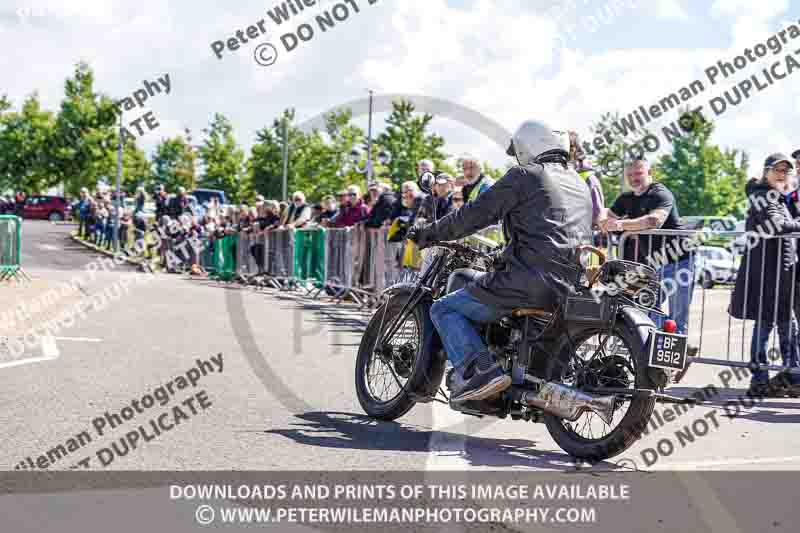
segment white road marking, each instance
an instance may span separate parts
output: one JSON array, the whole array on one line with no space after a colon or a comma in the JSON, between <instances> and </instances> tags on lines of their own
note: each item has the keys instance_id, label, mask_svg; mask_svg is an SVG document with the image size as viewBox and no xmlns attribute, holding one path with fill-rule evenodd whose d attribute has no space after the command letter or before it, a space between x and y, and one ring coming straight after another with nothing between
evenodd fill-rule
<instances>
[{"instance_id":1,"label":"white road marking","mask_svg":"<svg viewBox=\"0 0 800 533\"><path fill-rule=\"evenodd\" d=\"M466 438L464 433L466 429L464 420L467 416L437 402L432 404L433 430L429 445L429 454L426 466L426 471L451 470L463 471L469 469L469 462L465 460L465 454ZM438 428L451 428L446 432L439 432Z\"/></svg>"},{"instance_id":2,"label":"white road marking","mask_svg":"<svg viewBox=\"0 0 800 533\"><path fill-rule=\"evenodd\" d=\"M42 351L43 351L45 357L49 359L54 359L59 357L59 351L56 344L54 337L48 335L42 337L41 340Z\"/></svg>"},{"instance_id":3,"label":"white road marking","mask_svg":"<svg viewBox=\"0 0 800 533\"><path fill-rule=\"evenodd\" d=\"M736 458L715 461L711 460L682 463L667 463L656 465L643 469L648 471L663 470L702 470L709 467L720 466L739 466L765 464L775 464L796 462L800 462L800 456L785 456L783 457Z\"/></svg>"},{"instance_id":4,"label":"white road marking","mask_svg":"<svg viewBox=\"0 0 800 533\"><path fill-rule=\"evenodd\" d=\"M71 337L55 337L55 340L60 341L86 342L92 342L96 343L99 342L103 342L102 339L94 338Z\"/></svg>"},{"instance_id":5,"label":"white road marking","mask_svg":"<svg viewBox=\"0 0 800 533\"><path fill-rule=\"evenodd\" d=\"M37 247L42 250L47 251L59 251L62 249L59 247L54 245L46 244L38 244Z\"/></svg>"},{"instance_id":6,"label":"white road marking","mask_svg":"<svg viewBox=\"0 0 800 533\"><path fill-rule=\"evenodd\" d=\"M59 357L46 357L31 358L14 361L6 363L0 363L0 369L9 368L29 364L41 362L54 360Z\"/></svg>"}]
</instances>

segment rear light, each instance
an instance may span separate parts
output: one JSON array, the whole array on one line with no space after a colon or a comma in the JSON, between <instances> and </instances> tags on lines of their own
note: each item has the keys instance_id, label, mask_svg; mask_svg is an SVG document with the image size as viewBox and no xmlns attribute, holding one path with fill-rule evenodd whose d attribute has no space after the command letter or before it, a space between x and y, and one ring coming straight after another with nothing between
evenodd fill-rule
<instances>
[{"instance_id":1,"label":"rear light","mask_svg":"<svg viewBox=\"0 0 800 533\"><path fill-rule=\"evenodd\" d=\"M663 326L662 325L662 330L667 333L676 333L677 329L677 325L675 321L670 319L666 320L665 319Z\"/></svg>"}]
</instances>

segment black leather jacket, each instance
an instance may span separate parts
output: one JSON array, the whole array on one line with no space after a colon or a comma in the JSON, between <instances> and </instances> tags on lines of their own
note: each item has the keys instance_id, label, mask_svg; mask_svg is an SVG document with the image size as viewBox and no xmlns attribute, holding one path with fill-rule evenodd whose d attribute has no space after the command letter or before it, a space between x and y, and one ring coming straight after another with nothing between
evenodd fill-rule
<instances>
[{"instance_id":1,"label":"black leather jacket","mask_svg":"<svg viewBox=\"0 0 800 533\"><path fill-rule=\"evenodd\" d=\"M468 288L470 293L487 305L506 311L525 306L552 308L575 284L582 270L578 262L577 245L591 243L592 202L590 192L584 180L574 171L557 164L548 163L544 165L518 166L509 170L507 174L474 201L440 220L425 227L419 233L418 242L424 247L428 242L454 240L463 238L502 220L507 245L502 255L504 270L490 273Z\"/></svg>"}]
</instances>

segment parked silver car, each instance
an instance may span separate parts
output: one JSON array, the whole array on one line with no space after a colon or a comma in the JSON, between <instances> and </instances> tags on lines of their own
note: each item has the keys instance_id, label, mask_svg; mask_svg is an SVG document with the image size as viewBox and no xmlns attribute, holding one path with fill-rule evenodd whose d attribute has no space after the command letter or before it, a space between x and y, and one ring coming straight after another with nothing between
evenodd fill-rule
<instances>
[{"instance_id":1,"label":"parked silver car","mask_svg":"<svg viewBox=\"0 0 800 533\"><path fill-rule=\"evenodd\" d=\"M704 288L708 289L712 288L715 284L723 284L734 283L738 270L738 262L735 255L725 248L713 246L699 246L695 252L695 276L696 282L701 284Z\"/></svg>"}]
</instances>

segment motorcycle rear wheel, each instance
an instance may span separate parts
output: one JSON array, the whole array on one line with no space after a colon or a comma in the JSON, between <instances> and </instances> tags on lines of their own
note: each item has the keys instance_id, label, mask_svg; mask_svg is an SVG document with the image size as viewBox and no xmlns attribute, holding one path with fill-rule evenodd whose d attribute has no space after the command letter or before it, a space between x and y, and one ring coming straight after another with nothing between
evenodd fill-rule
<instances>
[{"instance_id":1,"label":"motorcycle rear wheel","mask_svg":"<svg viewBox=\"0 0 800 533\"><path fill-rule=\"evenodd\" d=\"M615 456L623 452L639 439L650 420L655 404L655 398L642 396L622 402L619 399L612 423L619 418L619 422L605 434L595 436L593 431L588 435L581 435L581 428L598 421L608 427L595 413L585 413L576 421L570 422L550 414L545 414L545 424L551 436L561 448L575 458L591 461L601 461ZM587 373L581 377L575 370L574 354L565 349L559 356L557 364L551 365L549 380L579 387L585 385L658 390L657 385L652 380L648 372L648 360L646 348L638 338L620 321L615 326L604 349L592 363L597 370L595 374ZM581 352L581 347L595 339L598 346L606 333L593 329L587 329L572 337L575 352ZM627 411L622 416L616 411L627 404ZM593 379L598 382L586 383Z\"/></svg>"}]
</instances>

